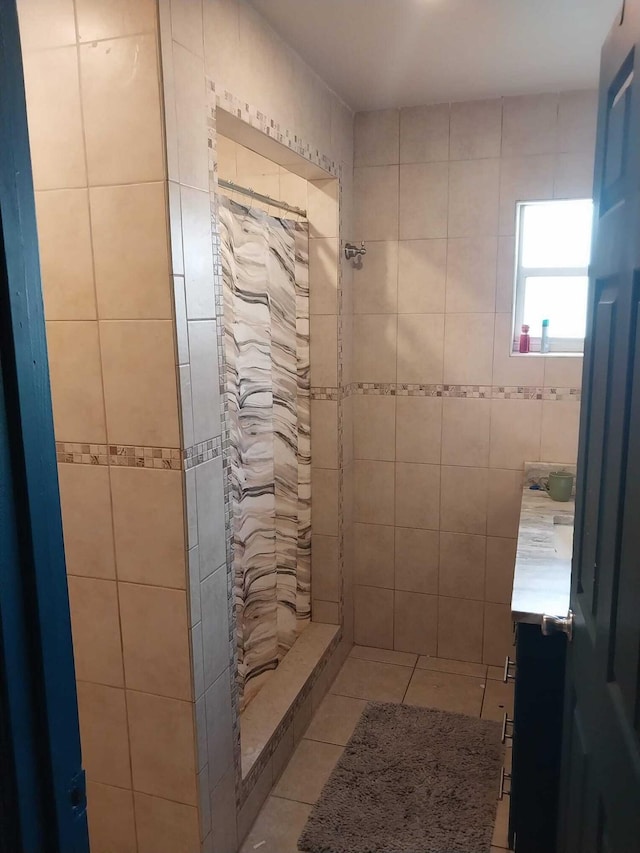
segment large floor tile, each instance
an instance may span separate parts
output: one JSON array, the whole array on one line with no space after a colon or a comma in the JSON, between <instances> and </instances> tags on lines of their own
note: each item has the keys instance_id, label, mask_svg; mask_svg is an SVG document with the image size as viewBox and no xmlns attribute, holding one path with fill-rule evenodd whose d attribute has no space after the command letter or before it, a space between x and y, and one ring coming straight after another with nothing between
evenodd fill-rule
<instances>
[{"instance_id":1,"label":"large floor tile","mask_svg":"<svg viewBox=\"0 0 640 853\"><path fill-rule=\"evenodd\" d=\"M318 709L305 735L307 739L345 746L351 735L368 701L334 694L328 694Z\"/></svg>"},{"instance_id":2,"label":"large floor tile","mask_svg":"<svg viewBox=\"0 0 640 853\"><path fill-rule=\"evenodd\" d=\"M375 701L401 702L414 669L409 667L349 658L338 675L331 689L332 693Z\"/></svg>"},{"instance_id":3,"label":"large floor tile","mask_svg":"<svg viewBox=\"0 0 640 853\"><path fill-rule=\"evenodd\" d=\"M408 704L439 709L479 717L481 711L485 680L461 675L416 669L411 680L404 702Z\"/></svg>"},{"instance_id":4,"label":"large floor tile","mask_svg":"<svg viewBox=\"0 0 640 853\"><path fill-rule=\"evenodd\" d=\"M513 719L513 713L514 691L513 683L505 684L501 681L493 680L487 680L481 716L483 719L503 721L505 710L508 714L509 718Z\"/></svg>"},{"instance_id":5,"label":"large floor tile","mask_svg":"<svg viewBox=\"0 0 640 853\"><path fill-rule=\"evenodd\" d=\"M417 663L417 668L481 678L485 679L487 667L483 664L452 660L428 656L420 656Z\"/></svg>"},{"instance_id":6,"label":"large floor tile","mask_svg":"<svg viewBox=\"0 0 640 853\"><path fill-rule=\"evenodd\" d=\"M303 739L298 746L280 779L273 791L275 796L298 801L303 803L314 804L318 798L324 785L328 779L343 750L341 746Z\"/></svg>"},{"instance_id":7,"label":"large floor tile","mask_svg":"<svg viewBox=\"0 0 640 853\"><path fill-rule=\"evenodd\" d=\"M412 653L362 646L354 646L350 653L349 657L359 659L412 667L416 665L417 655Z\"/></svg>"},{"instance_id":8,"label":"large floor tile","mask_svg":"<svg viewBox=\"0 0 640 853\"><path fill-rule=\"evenodd\" d=\"M297 841L305 825L312 807L306 804L274 796L270 796L264 805L242 847L240 853L252 853L255 849L263 853L298 853Z\"/></svg>"},{"instance_id":9,"label":"large floor tile","mask_svg":"<svg viewBox=\"0 0 640 853\"><path fill-rule=\"evenodd\" d=\"M495 666L489 665L487 669L487 679L502 681L504 676L504 667Z\"/></svg>"}]
</instances>

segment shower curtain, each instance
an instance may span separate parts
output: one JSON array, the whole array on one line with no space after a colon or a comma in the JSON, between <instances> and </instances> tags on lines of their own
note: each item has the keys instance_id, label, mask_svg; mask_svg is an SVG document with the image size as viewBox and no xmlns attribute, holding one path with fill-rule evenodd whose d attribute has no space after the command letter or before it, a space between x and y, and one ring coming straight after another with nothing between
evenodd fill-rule
<instances>
[{"instance_id":1,"label":"shower curtain","mask_svg":"<svg viewBox=\"0 0 640 853\"><path fill-rule=\"evenodd\" d=\"M235 598L241 707L246 707L310 620L310 575L311 547L308 224L275 218L222 197L220 201L221 245L224 286L225 357L230 434L230 471L232 492Z\"/></svg>"}]
</instances>

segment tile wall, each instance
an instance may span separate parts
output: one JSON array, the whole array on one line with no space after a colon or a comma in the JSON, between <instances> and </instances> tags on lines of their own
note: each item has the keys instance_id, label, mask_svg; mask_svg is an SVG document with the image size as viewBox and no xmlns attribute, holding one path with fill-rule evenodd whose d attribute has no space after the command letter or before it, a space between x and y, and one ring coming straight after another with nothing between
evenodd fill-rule
<instances>
[{"instance_id":1,"label":"tile wall","mask_svg":"<svg viewBox=\"0 0 640 853\"><path fill-rule=\"evenodd\" d=\"M87 771L90 837L93 852L150 853L173 849L172 839L198 839L192 680L188 635L182 459L171 282L156 2L104 3L97 0L23 0L19 5L50 365L84 765Z\"/></svg>"},{"instance_id":2,"label":"tile wall","mask_svg":"<svg viewBox=\"0 0 640 853\"><path fill-rule=\"evenodd\" d=\"M510 357L516 201L591 196L597 102L595 92L570 92L357 114L355 138L355 239L368 242L363 268L353 273L353 363L348 403L353 406L354 502L355 641L360 644L468 661L499 665L510 645L509 605L524 460L570 462L576 458L582 359L574 357Z\"/></svg>"},{"instance_id":3,"label":"tile wall","mask_svg":"<svg viewBox=\"0 0 640 853\"><path fill-rule=\"evenodd\" d=\"M221 376L221 276L217 214L218 139L216 131L216 110L225 109L320 166L332 177L306 184L306 199L313 239L332 241L336 251L340 233L338 211L344 224L351 183L353 144L353 115L301 61L244 0L163 0L159 2L176 324L182 421L188 466L186 484L189 557L191 641L195 681L198 783L203 851L234 851L238 838L246 832L273 780L276 755L270 752L254 765L250 779L241 780L231 566L229 544L229 492L225 493L228 428L223 396L218 385L215 415L211 377ZM342 587L348 588L348 572L343 572L342 527L338 523L342 476L340 464L340 416L338 406L333 411L335 442L331 466L312 471L314 512L311 525L331 542L334 562L326 561L332 580L326 601L314 602L314 618L336 623L344 619ZM341 278L335 271L324 286L333 296L332 312L319 323L311 319L311 384L327 386L334 402L339 400L341 374L339 318ZM343 642L336 654L346 654L351 620L346 620ZM290 738L283 736L278 754L281 761ZM197 418L198 409L211 413L211 418ZM292 199L296 189L291 182L286 192ZM195 349L193 334L200 330ZM310 272L313 291L314 268Z\"/></svg>"}]
</instances>

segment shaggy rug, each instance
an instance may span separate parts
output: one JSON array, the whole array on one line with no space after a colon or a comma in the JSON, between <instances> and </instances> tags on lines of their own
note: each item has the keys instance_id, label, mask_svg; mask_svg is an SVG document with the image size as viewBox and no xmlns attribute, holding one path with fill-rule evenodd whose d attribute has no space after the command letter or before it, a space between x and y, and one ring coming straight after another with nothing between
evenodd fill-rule
<instances>
[{"instance_id":1,"label":"shaggy rug","mask_svg":"<svg viewBox=\"0 0 640 853\"><path fill-rule=\"evenodd\" d=\"M503 761L500 724L438 710L388 703L369 703L310 816L298 843L299 850L309 853L489 853L496 811L500 769Z\"/></svg>"}]
</instances>

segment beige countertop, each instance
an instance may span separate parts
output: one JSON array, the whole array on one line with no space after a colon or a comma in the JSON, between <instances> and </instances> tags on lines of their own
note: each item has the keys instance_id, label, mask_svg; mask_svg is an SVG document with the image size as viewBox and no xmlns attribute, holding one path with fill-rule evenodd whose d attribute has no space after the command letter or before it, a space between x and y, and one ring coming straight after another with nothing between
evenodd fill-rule
<instances>
[{"instance_id":1,"label":"beige countertop","mask_svg":"<svg viewBox=\"0 0 640 853\"><path fill-rule=\"evenodd\" d=\"M575 508L574 502L554 502L544 490L531 490L528 481L523 490L511 607L513 621L535 624L542 624L542 615L566 616L569 609L571 570L571 558L567 551L573 534L567 532L567 525L571 526ZM559 545L556 532L556 526L564 526L564 542Z\"/></svg>"}]
</instances>

